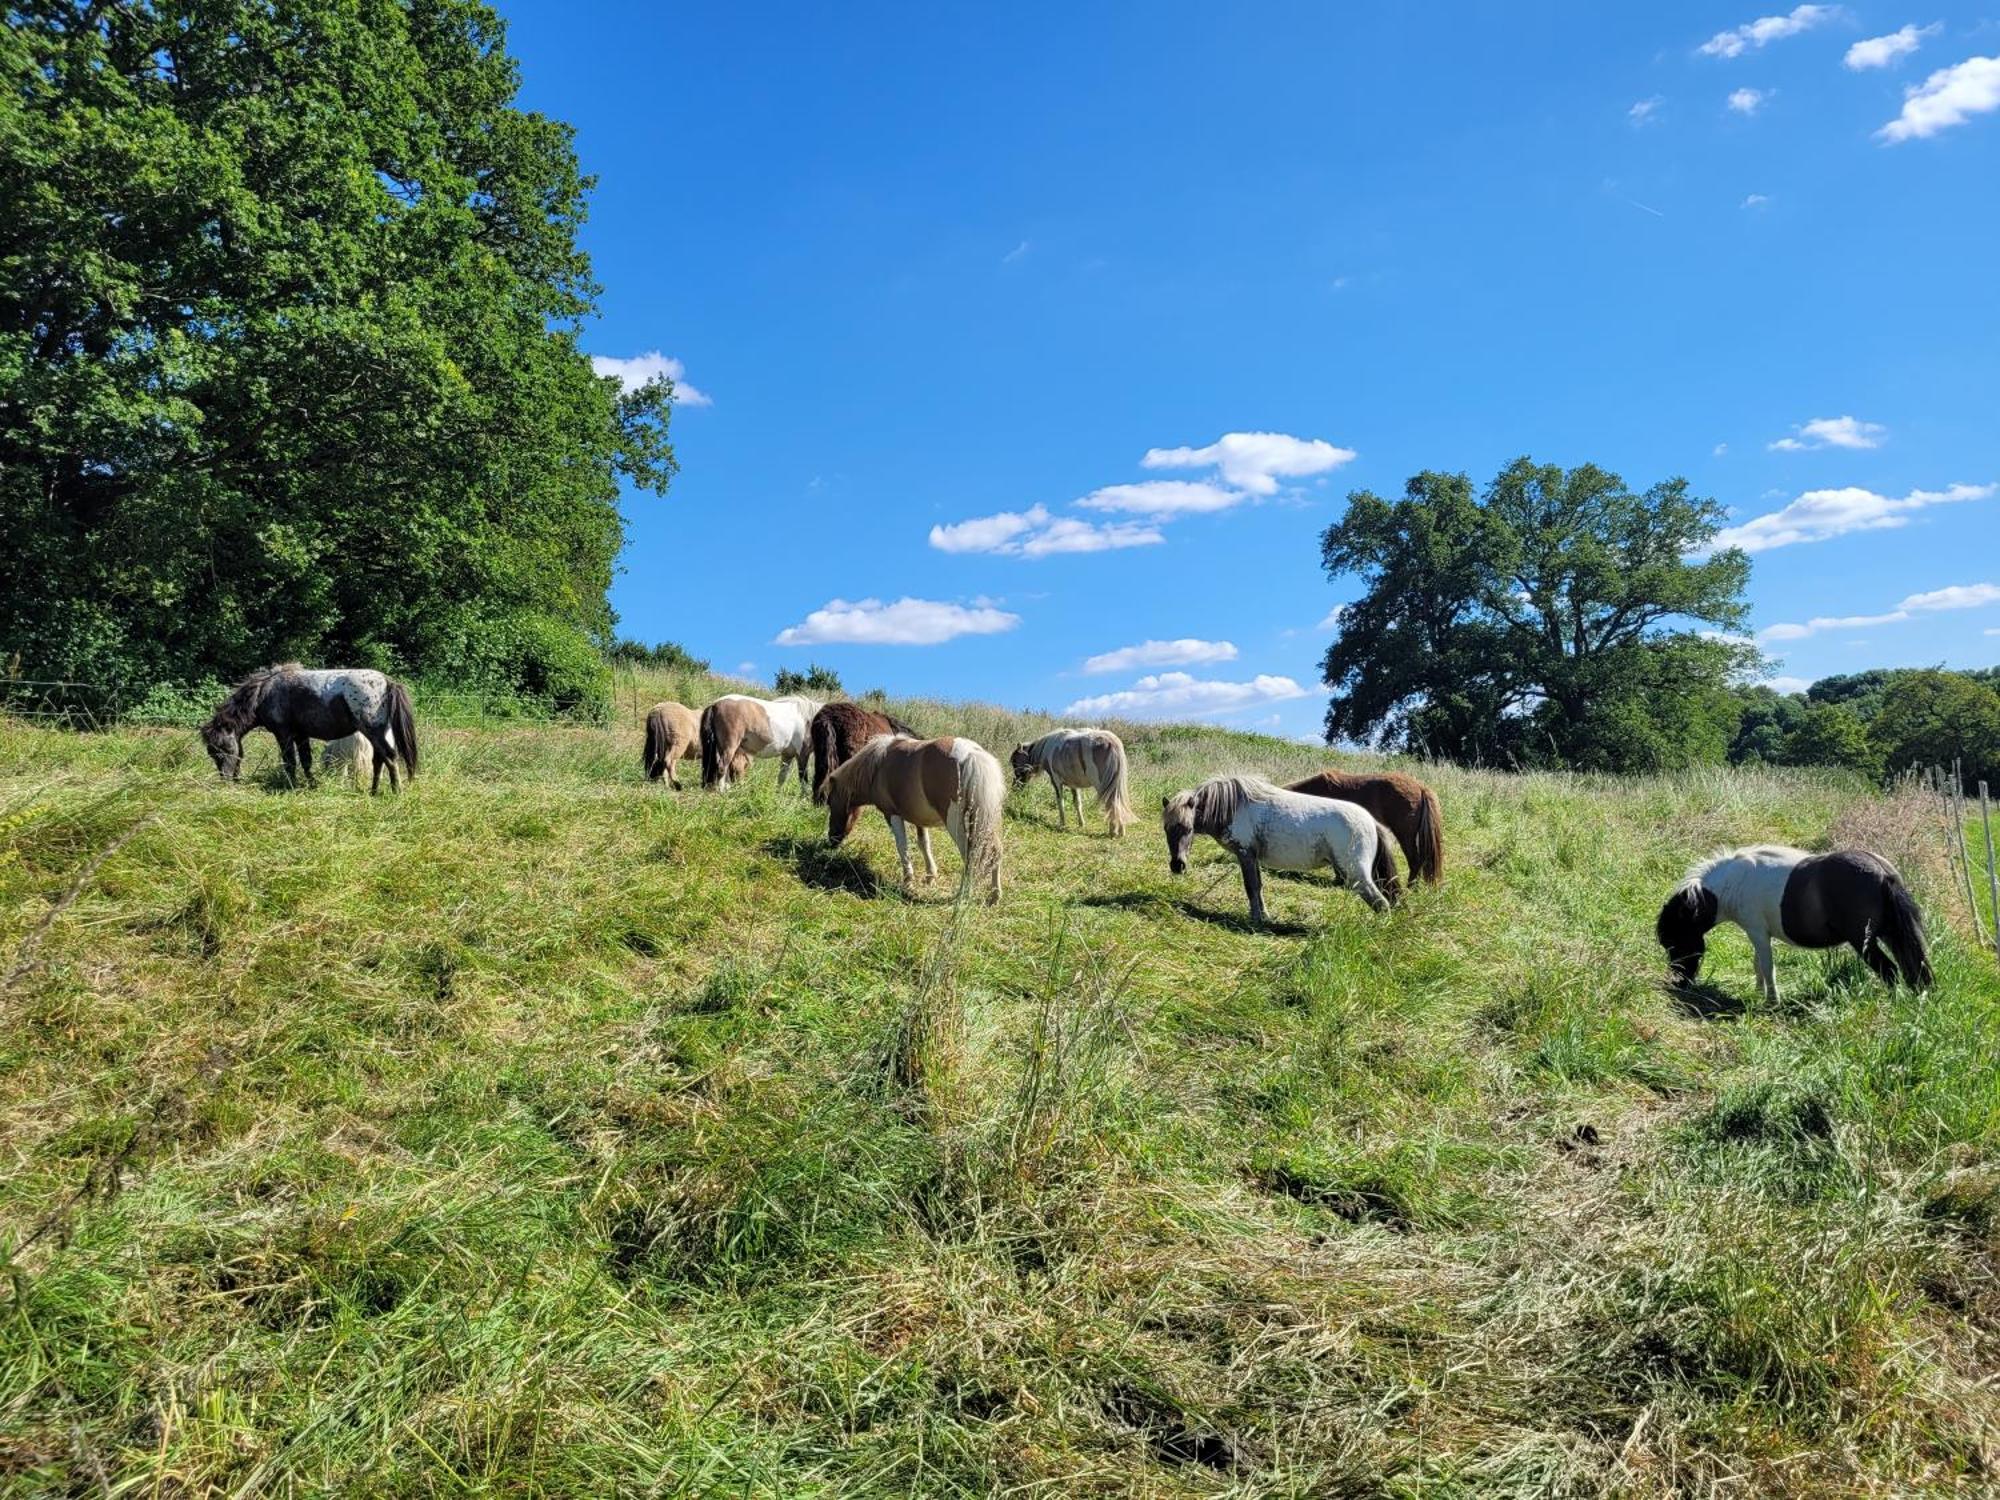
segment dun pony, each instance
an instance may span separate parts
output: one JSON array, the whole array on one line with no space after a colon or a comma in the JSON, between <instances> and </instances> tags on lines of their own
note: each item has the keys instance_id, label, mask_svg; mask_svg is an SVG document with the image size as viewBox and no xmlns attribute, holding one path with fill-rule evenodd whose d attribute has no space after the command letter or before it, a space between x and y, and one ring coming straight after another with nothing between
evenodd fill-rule
<instances>
[{"instance_id":1,"label":"dun pony","mask_svg":"<svg viewBox=\"0 0 2000 1500\"><path fill-rule=\"evenodd\" d=\"M243 736L255 729L264 728L278 740L289 781L302 768L307 785L314 785L311 742L341 739L357 732L369 739L372 755L371 791L378 791L382 769L388 769L392 789L400 789L395 762L400 755L407 774L414 779L419 754L412 705L405 684L369 669L308 670L293 662L254 671L240 683L201 729L202 740L223 779L239 779Z\"/></svg>"},{"instance_id":2,"label":"dun pony","mask_svg":"<svg viewBox=\"0 0 2000 1500\"><path fill-rule=\"evenodd\" d=\"M945 826L964 862L959 894L967 894L976 880L985 879L989 904L1001 895L1002 827L1005 781L997 760L982 747L964 736L919 740L884 735L871 740L826 779L829 842L837 846L851 833L864 809L873 806L885 814L895 840L906 887L914 880L905 826L916 826L928 877L937 874L927 830Z\"/></svg>"},{"instance_id":3,"label":"dun pony","mask_svg":"<svg viewBox=\"0 0 2000 1500\"><path fill-rule=\"evenodd\" d=\"M1759 989L1770 1001L1779 998L1771 947L1773 937L1809 950L1850 944L1874 973L1892 985L1899 975L1911 988L1927 988L1933 980L1919 908L1892 864L1867 850L1839 850L1817 855L1786 846L1760 845L1719 853L1696 865L1663 905L1656 921L1656 935L1677 981L1688 984L1697 977L1705 950L1705 934L1723 920L1742 927L1752 943Z\"/></svg>"},{"instance_id":4,"label":"dun pony","mask_svg":"<svg viewBox=\"0 0 2000 1500\"><path fill-rule=\"evenodd\" d=\"M823 804L825 783L828 776L872 739L881 735L900 735L918 739L917 731L893 716L876 712L850 702L827 704L813 716L808 730L812 765L812 796L815 804Z\"/></svg>"},{"instance_id":5,"label":"dun pony","mask_svg":"<svg viewBox=\"0 0 2000 1500\"><path fill-rule=\"evenodd\" d=\"M1261 864L1282 870L1308 870L1331 864L1341 883L1352 888L1376 911L1389 909L1399 892L1393 864L1384 847L1386 832L1371 814L1355 804L1297 793L1253 777L1222 776L1162 799L1162 827L1167 841L1172 874L1184 874L1193 837L1203 834L1213 837L1238 858L1252 921L1262 924L1266 919L1261 890Z\"/></svg>"},{"instance_id":6,"label":"dun pony","mask_svg":"<svg viewBox=\"0 0 2000 1500\"><path fill-rule=\"evenodd\" d=\"M1068 788L1080 827L1084 824L1079 789L1092 788L1107 819L1109 836L1118 838L1135 818L1129 803L1127 757L1122 741L1113 731L1091 728L1057 730L1014 748L1011 759L1016 785L1025 785L1039 769L1048 776L1055 793L1060 828L1066 826L1063 791Z\"/></svg>"},{"instance_id":7,"label":"dun pony","mask_svg":"<svg viewBox=\"0 0 2000 1500\"><path fill-rule=\"evenodd\" d=\"M1408 863L1410 880L1435 884L1441 879L1445 850L1440 807L1434 791L1415 778L1399 773L1361 774L1330 769L1290 784L1288 790L1307 795L1349 802L1362 806L1393 833Z\"/></svg>"},{"instance_id":8,"label":"dun pony","mask_svg":"<svg viewBox=\"0 0 2000 1500\"><path fill-rule=\"evenodd\" d=\"M699 759L701 753L698 715L691 709L675 701L663 701L653 706L646 716L642 762L647 779L656 781L665 778L674 790L682 790L674 769L679 762ZM731 776L740 777L750 765L749 755L739 752Z\"/></svg>"}]
</instances>

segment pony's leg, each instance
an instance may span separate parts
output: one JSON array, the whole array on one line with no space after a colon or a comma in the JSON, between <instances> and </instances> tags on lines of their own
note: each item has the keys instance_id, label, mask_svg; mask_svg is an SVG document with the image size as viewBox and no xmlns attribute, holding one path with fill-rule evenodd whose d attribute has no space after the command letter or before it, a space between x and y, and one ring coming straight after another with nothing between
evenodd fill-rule
<instances>
[{"instance_id":1,"label":"pony's leg","mask_svg":"<svg viewBox=\"0 0 2000 1500\"><path fill-rule=\"evenodd\" d=\"M1054 792L1059 821L1059 828L1066 828L1066 811L1064 801L1062 784L1053 770L1048 770L1048 775Z\"/></svg>"},{"instance_id":2,"label":"pony's leg","mask_svg":"<svg viewBox=\"0 0 2000 1500\"><path fill-rule=\"evenodd\" d=\"M1871 931L1863 939L1854 941L1852 945L1872 972L1879 978L1893 987L1899 982L1900 974L1895 963Z\"/></svg>"},{"instance_id":3,"label":"pony's leg","mask_svg":"<svg viewBox=\"0 0 2000 1500\"><path fill-rule=\"evenodd\" d=\"M297 752L295 740L288 734L278 736L287 784L296 789L298 784L297 765Z\"/></svg>"},{"instance_id":4,"label":"pony's leg","mask_svg":"<svg viewBox=\"0 0 2000 1500\"><path fill-rule=\"evenodd\" d=\"M904 887L909 888L914 882L914 873L908 849L908 842L905 821L899 817L891 816L890 825L897 849Z\"/></svg>"},{"instance_id":5,"label":"pony's leg","mask_svg":"<svg viewBox=\"0 0 2000 1500\"><path fill-rule=\"evenodd\" d=\"M1773 961L1771 940L1768 934L1760 932L1751 932L1750 939L1753 947L1756 971L1760 991L1769 1002L1775 1004L1779 997Z\"/></svg>"},{"instance_id":6,"label":"pony's leg","mask_svg":"<svg viewBox=\"0 0 2000 1500\"><path fill-rule=\"evenodd\" d=\"M938 872L928 827L918 827L918 845L923 857L926 869L926 881L935 880Z\"/></svg>"},{"instance_id":7,"label":"pony's leg","mask_svg":"<svg viewBox=\"0 0 2000 1500\"><path fill-rule=\"evenodd\" d=\"M1079 825L1079 830L1083 831L1085 827L1080 788L1071 786L1070 793L1073 809Z\"/></svg>"},{"instance_id":8,"label":"pony's leg","mask_svg":"<svg viewBox=\"0 0 2000 1500\"><path fill-rule=\"evenodd\" d=\"M1238 856L1252 921L1260 925L1265 923L1266 915L1261 892L1261 870L1254 855L1245 853Z\"/></svg>"},{"instance_id":9,"label":"pony's leg","mask_svg":"<svg viewBox=\"0 0 2000 1500\"><path fill-rule=\"evenodd\" d=\"M1352 882L1354 889L1372 909L1378 912L1389 910L1392 904L1366 871L1361 871Z\"/></svg>"},{"instance_id":10,"label":"pony's leg","mask_svg":"<svg viewBox=\"0 0 2000 1500\"><path fill-rule=\"evenodd\" d=\"M370 786L370 795L377 795L383 770L387 768L393 792L400 790L394 752L384 731L378 728L370 728L363 731L373 751L373 773Z\"/></svg>"},{"instance_id":11,"label":"pony's leg","mask_svg":"<svg viewBox=\"0 0 2000 1500\"><path fill-rule=\"evenodd\" d=\"M300 735L297 741L303 775L308 788L317 787L313 767L313 740L308 736Z\"/></svg>"}]
</instances>

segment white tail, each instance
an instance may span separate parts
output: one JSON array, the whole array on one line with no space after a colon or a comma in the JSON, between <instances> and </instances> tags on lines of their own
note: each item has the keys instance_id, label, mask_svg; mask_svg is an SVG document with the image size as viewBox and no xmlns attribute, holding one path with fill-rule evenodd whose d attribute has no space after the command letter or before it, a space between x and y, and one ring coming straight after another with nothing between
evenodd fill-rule
<instances>
[{"instance_id":1,"label":"white tail","mask_svg":"<svg viewBox=\"0 0 2000 1500\"><path fill-rule=\"evenodd\" d=\"M1102 731L1103 741L1097 746L1096 787L1099 806L1106 816L1111 836L1120 837L1126 826L1135 820L1129 801L1127 757L1121 740L1109 731Z\"/></svg>"},{"instance_id":2,"label":"white tail","mask_svg":"<svg viewBox=\"0 0 2000 1500\"><path fill-rule=\"evenodd\" d=\"M954 808L960 827L950 830L959 846L964 868L964 889L969 891L974 880L983 876L988 882L988 901L997 902L1001 892L1001 830L1006 783L997 759L969 739L957 738L952 746L959 763L959 794Z\"/></svg>"}]
</instances>

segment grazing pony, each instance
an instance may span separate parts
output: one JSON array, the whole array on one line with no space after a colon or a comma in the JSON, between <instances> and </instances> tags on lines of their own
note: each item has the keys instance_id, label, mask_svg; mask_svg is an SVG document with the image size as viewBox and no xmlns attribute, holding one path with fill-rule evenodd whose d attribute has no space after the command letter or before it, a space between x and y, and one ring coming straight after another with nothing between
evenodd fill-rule
<instances>
[{"instance_id":1,"label":"grazing pony","mask_svg":"<svg viewBox=\"0 0 2000 1500\"><path fill-rule=\"evenodd\" d=\"M1438 798L1426 784L1402 773L1357 774L1330 769L1290 784L1289 790L1308 795L1354 803L1362 807L1393 833L1408 863L1410 880L1435 884L1440 880L1444 861L1444 842Z\"/></svg>"},{"instance_id":2,"label":"grazing pony","mask_svg":"<svg viewBox=\"0 0 2000 1500\"><path fill-rule=\"evenodd\" d=\"M1167 840L1172 874L1185 873L1191 841L1199 833L1213 837L1238 858L1252 920L1261 925L1266 919L1261 890L1261 864L1282 870L1304 871L1331 864L1342 884L1351 887L1376 911L1389 909L1399 892L1393 860L1386 848L1387 834L1371 813L1352 803L1309 796L1251 777L1223 776L1162 799L1162 827Z\"/></svg>"},{"instance_id":3,"label":"grazing pony","mask_svg":"<svg viewBox=\"0 0 2000 1500\"><path fill-rule=\"evenodd\" d=\"M1677 982L1690 984L1697 976L1705 949L1704 935L1721 921L1733 922L1747 933L1753 948L1760 992L1773 1003L1779 997L1770 947L1773 937L1810 950L1850 944L1874 973L1893 986L1899 974L1913 988L1927 988L1933 980L1919 908L1894 868L1884 859L1866 850L1839 850L1817 855L1786 846L1758 845L1719 853L1695 865L1661 908L1655 930Z\"/></svg>"},{"instance_id":4,"label":"grazing pony","mask_svg":"<svg viewBox=\"0 0 2000 1500\"><path fill-rule=\"evenodd\" d=\"M1006 784L998 761L982 747L964 736L919 740L883 735L870 740L828 777L823 788L828 812L828 839L836 847L851 833L865 807L882 810L894 835L906 888L914 879L905 826L915 825L928 879L937 874L927 830L945 826L960 853L963 865L960 894L968 893L977 877L987 880L987 902L997 902L1001 893L1001 831Z\"/></svg>"},{"instance_id":5,"label":"grazing pony","mask_svg":"<svg viewBox=\"0 0 2000 1500\"><path fill-rule=\"evenodd\" d=\"M824 803L824 788L827 777L873 738L884 734L920 738L912 728L893 716L872 711L850 702L827 704L812 717L808 732L812 765L812 797L816 805Z\"/></svg>"},{"instance_id":6,"label":"grazing pony","mask_svg":"<svg viewBox=\"0 0 2000 1500\"><path fill-rule=\"evenodd\" d=\"M1084 825L1079 789L1087 787L1095 791L1100 809L1107 817L1109 837L1119 837L1135 818L1129 805L1127 756L1120 737L1107 729L1060 729L1014 748L1010 757L1017 787L1026 784L1038 770L1047 774L1054 790L1060 827L1066 827L1063 791L1068 788L1081 829Z\"/></svg>"},{"instance_id":7,"label":"grazing pony","mask_svg":"<svg viewBox=\"0 0 2000 1500\"><path fill-rule=\"evenodd\" d=\"M222 778L238 780L242 757L241 738L253 729L266 729L278 740L289 781L302 765L307 785L313 785L311 741L335 740L358 733L368 739L372 755L371 792L378 791L382 769L387 768L393 790L400 790L395 761L399 755L410 778L417 774L418 748L411 700L404 684L377 671L362 669L307 670L292 662L254 671L235 688L199 732Z\"/></svg>"},{"instance_id":8,"label":"grazing pony","mask_svg":"<svg viewBox=\"0 0 2000 1500\"><path fill-rule=\"evenodd\" d=\"M691 709L675 701L662 701L647 713L642 763L648 780L666 779L673 789L681 791L681 785L674 773L678 762L700 758L699 716ZM750 765L750 757L740 751L732 768L732 776L740 777Z\"/></svg>"},{"instance_id":9,"label":"grazing pony","mask_svg":"<svg viewBox=\"0 0 2000 1500\"><path fill-rule=\"evenodd\" d=\"M779 757L778 783L782 786L787 768L795 767L800 787L804 788L809 723L822 703L798 694L767 700L731 693L713 700L702 712L699 723L703 788L727 788L736 776L739 751L754 759Z\"/></svg>"},{"instance_id":10,"label":"grazing pony","mask_svg":"<svg viewBox=\"0 0 2000 1500\"><path fill-rule=\"evenodd\" d=\"M322 770L339 775L344 775L358 787L371 776L374 764L372 747L365 736L357 733L328 742L321 754Z\"/></svg>"}]
</instances>

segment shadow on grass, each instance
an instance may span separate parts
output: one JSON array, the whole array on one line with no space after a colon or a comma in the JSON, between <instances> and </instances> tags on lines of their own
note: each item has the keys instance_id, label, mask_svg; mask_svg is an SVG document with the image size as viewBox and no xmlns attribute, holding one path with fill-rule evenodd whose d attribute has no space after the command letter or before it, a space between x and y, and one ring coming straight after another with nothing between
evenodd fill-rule
<instances>
[{"instance_id":1,"label":"shadow on grass","mask_svg":"<svg viewBox=\"0 0 2000 1500\"><path fill-rule=\"evenodd\" d=\"M1177 912L1189 918L1232 931L1277 936L1308 936L1316 929L1292 922L1272 920L1259 924L1252 921L1246 910L1239 912L1216 910L1197 905L1192 899L1166 897L1150 891L1131 891L1080 898L1075 904L1087 907L1129 910L1143 914L1158 915L1167 912Z\"/></svg>"},{"instance_id":2,"label":"shadow on grass","mask_svg":"<svg viewBox=\"0 0 2000 1500\"><path fill-rule=\"evenodd\" d=\"M767 840L761 847L762 851L791 864L802 883L815 889L846 891L871 900L880 893L881 883L862 854L854 850L832 847L823 838L786 835Z\"/></svg>"},{"instance_id":3,"label":"shadow on grass","mask_svg":"<svg viewBox=\"0 0 2000 1500\"><path fill-rule=\"evenodd\" d=\"M1715 985L1703 982L1683 983L1668 981L1667 988L1679 1009L1691 1018L1705 1020L1739 1019L1746 1013L1747 1007L1744 997L1726 991Z\"/></svg>"}]
</instances>

